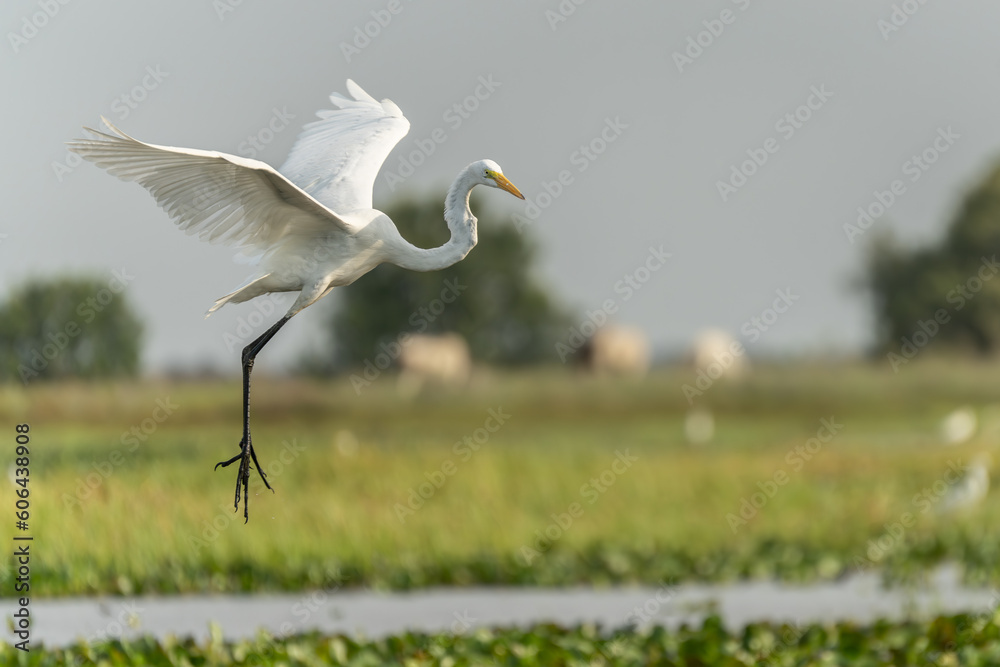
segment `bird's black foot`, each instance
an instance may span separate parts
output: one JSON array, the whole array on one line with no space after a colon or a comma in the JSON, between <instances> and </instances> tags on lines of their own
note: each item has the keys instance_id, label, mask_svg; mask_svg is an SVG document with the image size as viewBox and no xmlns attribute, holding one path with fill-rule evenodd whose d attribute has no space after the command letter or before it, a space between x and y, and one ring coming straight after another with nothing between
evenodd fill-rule
<instances>
[{"instance_id":1,"label":"bird's black foot","mask_svg":"<svg viewBox=\"0 0 1000 667\"><path fill-rule=\"evenodd\" d=\"M244 438L240 444L241 449L240 453L228 460L217 463L214 469L220 467L226 467L240 460L236 483L234 502L234 507L238 511L241 487L243 491L243 499L245 523L248 522L248 493L250 461L252 461L266 487L273 492L272 488L267 480L266 476L259 464L254 450L248 438Z\"/></svg>"}]
</instances>

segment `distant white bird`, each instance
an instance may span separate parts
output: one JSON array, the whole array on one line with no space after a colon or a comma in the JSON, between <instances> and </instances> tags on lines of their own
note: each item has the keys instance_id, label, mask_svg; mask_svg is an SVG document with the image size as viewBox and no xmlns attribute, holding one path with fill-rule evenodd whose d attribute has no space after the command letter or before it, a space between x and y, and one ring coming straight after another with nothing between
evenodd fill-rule
<instances>
[{"instance_id":1,"label":"distant white bird","mask_svg":"<svg viewBox=\"0 0 1000 667\"><path fill-rule=\"evenodd\" d=\"M966 406L957 409L948 414L941 422L940 431L945 444L952 445L957 445L965 442L974 436L978 425L975 411L970 407Z\"/></svg>"},{"instance_id":2,"label":"distant white bird","mask_svg":"<svg viewBox=\"0 0 1000 667\"><path fill-rule=\"evenodd\" d=\"M983 452L974 457L968 466L965 475L960 479L954 482L943 497L939 509L939 513L947 514L970 509L982 502L988 494L990 483L989 471L992 466L992 457L989 453Z\"/></svg>"},{"instance_id":3,"label":"distant white bird","mask_svg":"<svg viewBox=\"0 0 1000 667\"><path fill-rule=\"evenodd\" d=\"M410 124L391 100L377 101L349 79L346 86L353 99L335 93L329 98L339 109L319 111L319 120L306 125L283 166L277 171L263 162L218 152L153 145L135 140L102 119L113 135L86 128L92 138L69 142L70 149L125 181L135 181L144 186L181 229L206 241L233 244L257 262L260 271L233 292L217 300L208 315L229 302L240 303L271 292L299 292L298 298L279 321L243 349L243 434L238 455L215 466L227 466L239 460L234 506L238 509L242 485L246 521L250 458L267 487L271 488L258 463L251 441L249 418L250 375L256 355L290 318L337 287L349 284L385 261L416 271L440 270L462 260L477 243L477 220L469 209L469 194L476 185L496 187L524 199L495 162L486 159L470 164L459 174L446 195L444 218L452 234L448 242L435 249L419 249L402 238L390 218L372 207L373 182L390 151L408 131Z\"/></svg>"},{"instance_id":4,"label":"distant white bird","mask_svg":"<svg viewBox=\"0 0 1000 667\"><path fill-rule=\"evenodd\" d=\"M702 408L695 408L687 413L684 422L684 431L686 439L692 444L700 445L707 443L713 438L715 431L715 421L713 415L709 410Z\"/></svg>"}]
</instances>

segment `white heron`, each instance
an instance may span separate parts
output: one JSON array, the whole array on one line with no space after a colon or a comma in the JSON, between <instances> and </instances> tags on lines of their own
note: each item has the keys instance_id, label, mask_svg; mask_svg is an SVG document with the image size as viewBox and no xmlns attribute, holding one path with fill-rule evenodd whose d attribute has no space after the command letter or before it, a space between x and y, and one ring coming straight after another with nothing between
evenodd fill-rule
<instances>
[{"instance_id":1,"label":"white heron","mask_svg":"<svg viewBox=\"0 0 1000 667\"><path fill-rule=\"evenodd\" d=\"M398 106L389 100L377 101L349 79L346 86L351 98L334 93L329 97L337 109L318 111L319 120L306 125L279 171L263 162L219 152L154 145L138 141L102 119L111 134L86 128L91 138L68 142L71 150L123 180L134 181L145 187L181 229L204 240L232 244L257 263L259 271L234 291L218 299L205 317L225 304L243 302L271 292L299 292L298 297L282 318L243 349L243 434L238 455L216 465L225 467L239 460L234 505L237 511L242 487L245 522L248 518L248 484L251 458L267 488L271 488L253 450L250 431L250 376L256 355L290 318L337 287L349 284L385 261L417 272L443 269L463 259L477 243L477 221L469 207L470 192L477 184L498 188L524 199L495 161L475 161L462 170L446 194L444 217L452 235L439 248L421 249L404 240L389 217L372 207L374 179L391 150L411 127Z\"/></svg>"}]
</instances>

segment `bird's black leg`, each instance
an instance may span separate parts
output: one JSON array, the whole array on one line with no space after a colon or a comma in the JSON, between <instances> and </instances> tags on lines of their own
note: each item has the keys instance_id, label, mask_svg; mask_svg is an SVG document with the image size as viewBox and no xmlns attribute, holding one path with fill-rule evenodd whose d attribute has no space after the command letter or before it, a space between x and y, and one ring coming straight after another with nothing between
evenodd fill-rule
<instances>
[{"instance_id":1,"label":"bird's black leg","mask_svg":"<svg viewBox=\"0 0 1000 667\"><path fill-rule=\"evenodd\" d=\"M241 452L229 460L219 462L214 468L226 467L235 462L240 461L236 484L234 506L238 510L241 486L243 491L244 510L245 522L248 521L248 487L250 463L251 459L267 488L273 490L267 480L265 474L258 463L257 458L252 446L250 431L250 376L254 363L255 357L277 332L291 317L285 316L260 336L244 348L242 354L243 384L243 436L240 444Z\"/></svg>"}]
</instances>

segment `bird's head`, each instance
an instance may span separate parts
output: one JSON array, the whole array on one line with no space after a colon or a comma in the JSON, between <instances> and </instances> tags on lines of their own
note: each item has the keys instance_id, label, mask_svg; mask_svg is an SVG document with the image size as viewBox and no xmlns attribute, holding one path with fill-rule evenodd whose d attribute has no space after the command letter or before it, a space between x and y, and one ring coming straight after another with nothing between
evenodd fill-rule
<instances>
[{"instance_id":1,"label":"bird's head","mask_svg":"<svg viewBox=\"0 0 1000 667\"><path fill-rule=\"evenodd\" d=\"M501 189L523 200L525 198L518 189L504 176L500 167L497 163L491 160L482 160L470 166L474 174L478 177L481 184Z\"/></svg>"}]
</instances>

